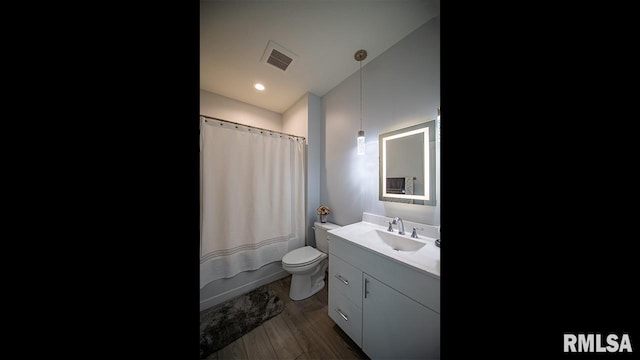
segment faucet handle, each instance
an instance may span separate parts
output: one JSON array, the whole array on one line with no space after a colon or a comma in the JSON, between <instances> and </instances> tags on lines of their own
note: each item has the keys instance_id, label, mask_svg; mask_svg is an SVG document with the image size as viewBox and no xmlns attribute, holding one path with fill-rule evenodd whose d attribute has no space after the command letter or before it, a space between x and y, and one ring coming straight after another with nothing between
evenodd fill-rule
<instances>
[{"instance_id":1,"label":"faucet handle","mask_svg":"<svg viewBox=\"0 0 640 360\"><path fill-rule=\"evenodd\" d=\"M388 222L389 226L387 230L387 231L392 232L393 232L392 222L390 221Z\"/></svg>"},{"instance_id":2,"label":"faucet handle","mask_svg":"<svg viewBox=\"0 0 640 360\"><path fill-rule=\"evenodd\" d=\"M424 230L424 228L420 228L414 227L413 228L411 236L413 238L418 238L417 230Z\"/></svg>"}]
</instances>

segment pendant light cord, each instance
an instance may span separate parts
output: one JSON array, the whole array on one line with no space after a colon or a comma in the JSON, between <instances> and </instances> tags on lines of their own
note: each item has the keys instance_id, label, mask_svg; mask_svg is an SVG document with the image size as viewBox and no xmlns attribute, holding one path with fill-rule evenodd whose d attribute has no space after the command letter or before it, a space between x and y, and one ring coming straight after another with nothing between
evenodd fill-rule
<instances>
[{"instance_id":1,"label":"pendant light cord","mask_svg":"<svg viewBox=\"0 0 640 360\"><path fill-rule=\"evenodd\" d=\"M359 61L360 65L360 117L361 123L360 130L362 130L362 123L363 125L362 116L362 60Z\"/></svg>"}]
</instances>

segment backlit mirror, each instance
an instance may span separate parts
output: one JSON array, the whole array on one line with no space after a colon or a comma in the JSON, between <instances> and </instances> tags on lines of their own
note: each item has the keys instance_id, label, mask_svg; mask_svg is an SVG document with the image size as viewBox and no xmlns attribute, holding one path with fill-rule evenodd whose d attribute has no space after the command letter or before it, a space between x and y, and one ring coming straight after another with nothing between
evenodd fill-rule
<instances>
[{"instance_id":1,"label":"backlit mirror","mask_svg":"<svg viewBox=\"0 0 640 360\"><path fill-rule=\"evenodd\" d=\"M379 136L380 163L379 170L379 200L384 201L399 202L412 204L436 206L435 193L435 120L378 135Z\"/></svg>"}]
</instances>

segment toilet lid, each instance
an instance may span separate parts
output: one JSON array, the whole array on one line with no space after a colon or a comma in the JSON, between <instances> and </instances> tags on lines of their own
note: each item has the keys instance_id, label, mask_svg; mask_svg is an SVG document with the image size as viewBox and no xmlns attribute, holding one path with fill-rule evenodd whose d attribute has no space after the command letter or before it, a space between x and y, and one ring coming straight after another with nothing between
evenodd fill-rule
<instances>
[{"instance_id":1,"label":"toilet lid","mask_svg":"<svg viewBox=\"0 0 640 360\"><path fill-rule=\"evenodd\" d=\"M282 259L282 263L291 266L303 266L312 263L321 257L323 253L315 248L311 246L306 246L291 251L284 255Z\"/></svg>"}]
</instances>

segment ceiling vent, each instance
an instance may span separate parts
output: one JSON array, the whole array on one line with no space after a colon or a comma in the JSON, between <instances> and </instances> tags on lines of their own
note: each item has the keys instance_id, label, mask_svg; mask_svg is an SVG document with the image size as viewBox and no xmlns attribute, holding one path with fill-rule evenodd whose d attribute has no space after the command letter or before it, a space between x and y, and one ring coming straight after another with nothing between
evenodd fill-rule
<instances>
[{"instance_id":1,"label":"ceiling vent","mask_svg":"<svg viewBox=\"0 0 640 360\"><path fill-rule=\"evenodd\" d=\"M293 53L274 42L273 41L269 41L262 57L261 62L271 65L283 71L287 70L295 59L297 59L297 55L293 54Z\"/></svg>"}]
</instances>

